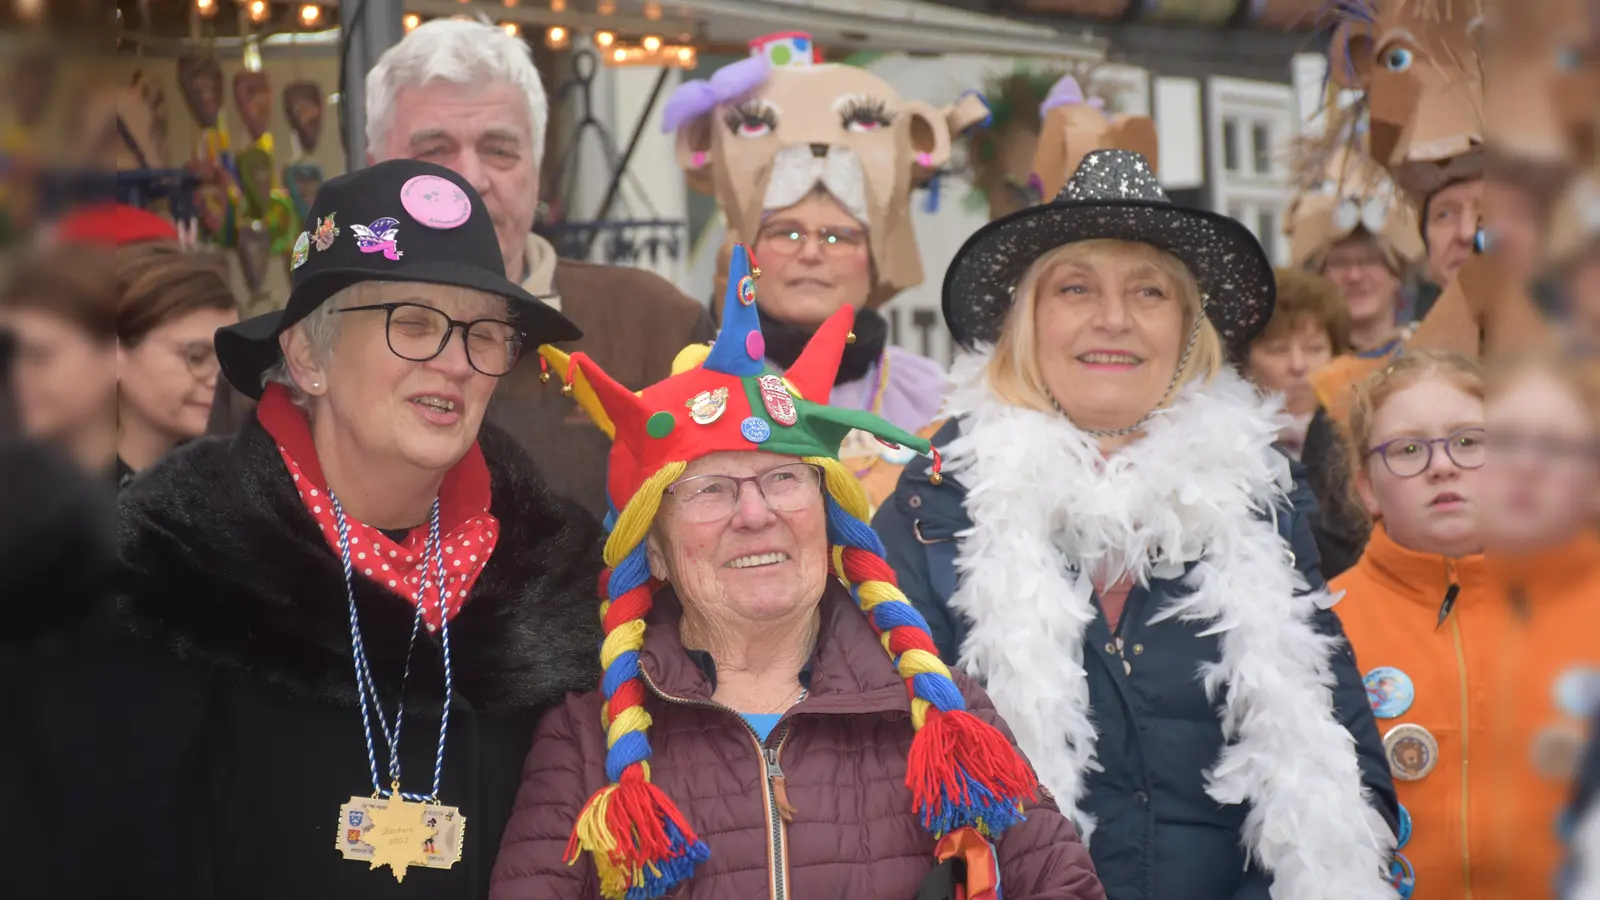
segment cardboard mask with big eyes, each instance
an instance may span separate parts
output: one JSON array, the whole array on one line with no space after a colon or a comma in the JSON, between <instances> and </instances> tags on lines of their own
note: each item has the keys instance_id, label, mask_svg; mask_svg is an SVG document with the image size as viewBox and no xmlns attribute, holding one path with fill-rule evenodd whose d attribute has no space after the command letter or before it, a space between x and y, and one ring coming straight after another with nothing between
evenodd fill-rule
<instances>
[{"instance_id":1,"label":"cardboard mask with big eyes","mask_svg":"<svg viewBox=\"0 0 1600 900\"><path fill-rule=\"evenodd\" d=\"M187 106L198 124L203 128L215 128L224 100L223 73L217 59L211 56L186 56L177 61L178 81Z\"/></svg>"},{"instance_id":2,"label":"cardboard mask with big eyes","mask_svg":"<svg viewBox=\"0 0 1600 900\"><path fill-rule=\"evenodd\" d=\"M1150 117L1122 115L1108 116L1093 100L1087 100L1076 78L1069 75L1059 81L1041 106L1043 121L1033 163L1033 172L1040 181L1042 199L1047 202L1055 197L1077 169L1085 155L1094 150L1117 149L1135 151L1146 157L1153 172L1158 172L1158 143L1154 122Z\"/></svg>"},{"instance_id":3,"label":"cardboard mask with big eyes","mask_svg":"<svg viewBox=\"0 0 1600 900\"><path fill-rule=\"evenodd\" d=\"M910 216L910 192L948 162L952 136L987 117L981 99L969 96L942 111L920 101L905 101L886 81L860 68L819 62L808 36L791 33L752 41L750 58L723 68L708 81L688 81L675 92L664 110L664 127L677 133L677 156L692 186L715 195L727 218L731 237L753 243L765 212L795 203L813 186L821 184L866 226L876 279L866 303L878 307L904 289L922 283L924 276Z\"/></svg>"},{"instance_id":4,"label":"cardboard mask with big eyes","mask_svg":"<svg viewBox=\"0 0 1600 900\"><path fill-rule=\"evenodd\" d=\"M1361 230L1378 238L1404 260L1413 263L1425 254L1414 204L1396 189L1385 171L1362 152L1345 142L1328 154L1324 164L1304 190L1292 200L1284 224L1284 233L1291 238L1290 264L1299 268L1334 245Z\"/></svg>"},{"instance_id":5,"label":"cardboard mask with big eyes","mask_svg":"<svg viewBox=\"0 0 1600 900\"><path fill-rule=\"evenodd\" d=\"M1429 195L1449 181L1481 172L1484 106L1482 73L1478 48L1483 14L1482 0L1348 0L1339 4L1339 21L1328 50L1330 75L1341 88L1365 92L1369 114L1369 154L1390 171L1400 188L1418 197Z\"/></svg>"},{"instance_id":6,"label":"cardboard mask with big eyes","mask_svg":"<svg viewBox=\"0 0 1600 900\"><path fill-rule=\"evenodd\" d=\"M269 76L264 72L239 71L233 77L233 90L235 106L252 140L258 140L269 130L272 107L272 100Z\"/></svg>"},{"instance_id":7,"label":"cardboard mask with big eyes","mask_svg":"<svg viewBox=\"0 0 1600 900\"><path fill-rule=\"evenodd\" d=\"M286 85L282 92L282 100L287 120L303 151L308 154L313 153L320 138L324 108L322 91L319 85L309 80L298 80Z\"/></svg>"}]
</instances>

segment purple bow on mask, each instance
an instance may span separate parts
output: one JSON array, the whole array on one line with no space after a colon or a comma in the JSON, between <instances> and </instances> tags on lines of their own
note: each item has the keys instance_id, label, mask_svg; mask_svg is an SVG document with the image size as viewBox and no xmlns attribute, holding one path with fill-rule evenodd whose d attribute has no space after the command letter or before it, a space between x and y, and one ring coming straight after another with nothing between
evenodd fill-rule
<instances>
[{"instance_id":1,"label":"purple bow on mask","mask_svg":"<svg viewBox=\"0 0 1600 900\"><path fill-rule=\"evenodd\" d=\"M668 133L675 132L682 126L715 108L719 104L741 97L763 84L770 75L770 65L765 56L755 56L727 65L718 70L707 80L693 80L682 83L666 101L662 115L662 131Z\"/></svg>"},{"instance_id":2,"label":"purple bow on mask","mask_svg":"<svg viewBox=\"0 0 1600 900\"><path fill-rule=\"evenodd\" d=\"M1081 87L1075 76L1067 75L1058 80L1040 106L1041 121L1048 111L1056 107L1086 103L1093 108L1102 110L1105 102L1100 98L1092 98L1086 101Z\"/></svg>"}]
</instances>

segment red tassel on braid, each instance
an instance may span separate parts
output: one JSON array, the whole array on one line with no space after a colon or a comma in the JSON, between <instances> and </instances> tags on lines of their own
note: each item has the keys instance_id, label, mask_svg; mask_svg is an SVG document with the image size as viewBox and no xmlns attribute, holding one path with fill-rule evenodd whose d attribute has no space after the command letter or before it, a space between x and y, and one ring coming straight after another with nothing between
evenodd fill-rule
<instances>
[{"instance_id":1,"label":"red tassel on braid","mask_svg":"<svg viewBox=\"0 0 1600 900\"><path fill-rule=\"evenodd\" d=\"M971 826L991 838L1022 819L1021 805L1037 796L1038 781L1031 767L1000 730L966 710L965 701L939 656L925 623L897 588L893 570L880 555L859 547L847 546L841 552L841 566L875 632L888 634L887 646L913 700L913 721L921 720L908 757L907 785L913 793L914 807L925 827L938 836Z\"/></svg>"}]
</instances>

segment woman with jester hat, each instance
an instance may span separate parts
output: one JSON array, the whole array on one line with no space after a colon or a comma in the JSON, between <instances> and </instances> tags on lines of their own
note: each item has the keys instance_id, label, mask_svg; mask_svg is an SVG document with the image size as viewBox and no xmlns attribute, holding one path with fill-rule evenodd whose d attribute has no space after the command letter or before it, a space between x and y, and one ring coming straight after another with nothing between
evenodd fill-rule
<instances>
[{"instance_id":1,"label":"woman with jester hat","mask_svg":"<svg viewBox=\"0 0 1600 900\"><path fill-rule=\"evenodd\" d=\"M580 403L615 440L607 481L614 512L601 583L601 686L549 713L538 728L490 890L494 900L572 900L674 897L737 900L760 896L818 898L1006 897L1015 900L1097 900L1104 896L1084 848L1034 776L980 687L941 663L926 624L901 593L866 517L865 492L837 452L852 428L924 453L928 443L863 410L827 405L855 313L847 306L830 315L782 376L765 360L749 252L734 247L721 333L712 347L692 346L679 355L674 376L635 395L579 354L559 363Z\"/></svg>"},{"instance_id":2,"label":"woman with jester hat","mask_svg":"<svg viewBox=\"0 0 1600 900\"><path fill-rule=\"evenodd\" d=\"M982 681L1048 789L1084 833L1111 900L1377 900L1394 897L1383 872L1397 832L1394 791L1360 675L1331 607L1308 522L1315 505L1295 463L1274 444L1287 417L1224 362L1256 336L1274 312L1274 273L1255 237L1234 219L1171 204L1144 158L1126 150L1090 152L1056 200L985 225L958 253L944 282L944 316L956 339L971 351L952 370L951 419L933 439L947 469L914 462L874 521L907 596L929 624L941 657Z\"/></svg>"},{"instance_id":3,"label":"woman with jester hat","mask_svg":"<svg viewBox=\"0 0 1600 900\"><path fill-rule=\"evenodd\" d=\"M873 412L908 432L923 430L936 416L946 383L940 364L891 344L889 323L877 310L923 277L910 214L910 190L933 175L949 158L951 135L984 118L987 109L974 97L944 111L903 99L883 79L855 66L823 63L808 35L789 32L752 41L750 57L722 68L708 81L688 81L667 101L663 127L677 133L678 158L693 186L714 194L727 218L730 241L721 252L725 261L734 240L748 245L764 275L758 306L768 361L780 370L792 364L820 324L843 305L860 309L831 394L834 405ZM910 451L888 449L863 431L848 436L842 457L865 487L873 508L890 492Z\"/></svg>"}]
</instances>

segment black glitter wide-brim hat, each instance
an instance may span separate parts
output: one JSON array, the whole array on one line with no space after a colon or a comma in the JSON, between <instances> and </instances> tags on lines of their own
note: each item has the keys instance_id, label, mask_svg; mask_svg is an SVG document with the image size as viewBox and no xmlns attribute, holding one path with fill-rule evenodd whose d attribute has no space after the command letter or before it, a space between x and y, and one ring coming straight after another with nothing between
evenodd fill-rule
<instances>
[{"instance_id":1,"label":"black glitter wide-brim hat","mask_svg":"<svg viewBox=\"0 0 1600 900\"><path fill-rule=\"evenodd\" d=\"M284 310L261 315L216 331L216 352L224 375L236 390L258 400L263 392L262 374L282 357L278 337L342 289L367 281L432 283L474 289L507 299L513 322L524 334L524 346L579 339L583 333L561 313L508 279L493 222L481 197L459 173L431 163L399 158L330 179L320 189L291 254L291 293Z\"/></svg>"},{"instance_id":2,"label":"black glitter wide-brim hat","mask_svg":"<svg viewBox=\"0 0 1600 900\"><path fill-rule=\"evenodd\" d=\"M1053 201L1009 214L982 227L965 242L948 268L942 290L943 317L956 342L968 350L997 342L1014 301L1014 287L1032 263L1055 247L1088 240L1110 239L1149 244L1181 260L1192 273L1205 300L1206 315L1236 358L1267 325L1277 300L1273 268L1255 235L1239 221L1213 212L1177 206L1167 198L1142 154L1123 150L1104 150L1088 153L1075 173Z\"/></svg>"}]
</instances>

